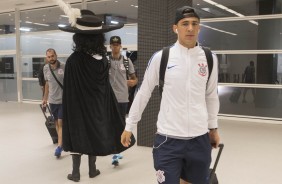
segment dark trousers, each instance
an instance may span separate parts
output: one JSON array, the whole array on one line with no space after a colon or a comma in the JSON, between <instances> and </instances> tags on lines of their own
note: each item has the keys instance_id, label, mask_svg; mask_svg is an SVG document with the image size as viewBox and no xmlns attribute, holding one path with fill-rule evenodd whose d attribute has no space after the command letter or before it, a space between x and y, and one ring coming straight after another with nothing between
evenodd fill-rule
<instances>
[{"instance_id":1,"label":"dark trousers","mask_svg":"<svg viewBox=\"0 0 282 184\"><path fill-rule=\"evenodd\" d=\"M124 121L125 121L125 118L127 110L128 102L124 103L118 103L119 112L121 115Z\"/></svg>"}]
</instances>

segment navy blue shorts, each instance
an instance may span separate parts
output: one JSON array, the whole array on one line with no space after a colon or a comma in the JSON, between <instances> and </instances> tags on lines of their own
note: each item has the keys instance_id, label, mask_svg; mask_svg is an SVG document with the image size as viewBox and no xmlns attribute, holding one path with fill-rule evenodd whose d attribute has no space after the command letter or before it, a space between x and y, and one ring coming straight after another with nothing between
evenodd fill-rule
<instances>
[{"instance_id":1,"label":"navy blue shorts","mask_svg":"<svg viewBox=\"0 0 282 184\"><path fill-rule=\"evenodd\" d=\"M59 119L63 119L63 109L62 104L48 104L50 105L51 113L52 113L55 120Z\"/></svg>"},{"instance_id":2,"label":"navy blue shorts","mask_svg":"<svg viewBox=\"0 0 282 184\"><path fill-rule=\"evenodd\" d=\"M191 183L196 184L207 184L209 177L209 169L211 161L211 151L212 149L208 133L201 136L188 140L177 139L171 138L157 134L156 135L154 143L153 152L154 165L156 172L158 183L163 184L179 184L181 178Z\"/></svg>"}]
</instances>

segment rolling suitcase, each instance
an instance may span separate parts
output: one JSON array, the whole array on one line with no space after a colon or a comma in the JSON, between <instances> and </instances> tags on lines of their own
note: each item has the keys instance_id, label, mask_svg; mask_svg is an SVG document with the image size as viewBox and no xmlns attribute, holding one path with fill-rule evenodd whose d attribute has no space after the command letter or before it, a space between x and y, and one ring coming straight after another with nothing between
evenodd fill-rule
<instances>
[{"instance_id":1,"label":"rolling suitcase","mask_svg":"<svg viewBox=\"0 0 282 184\"><path fill-rule=\"evenodd\" d=\"M49 105L47 103L46 107L43 107L41 103L40 106L40 107L44 115L45 119L46 119L45 124L54 144L58 143L58 137L55 124L53 116L50 109Z\"/></svg>"},{"instance_id":2,"label":"rolling suitcase","mask_svg":"<svg viewBox=\"0 0 282 184\"><path fill-rule=\"evenodd\" d=\"M218 153L216 157L216 158L213 168L210 168L209 171L209 184L217 184L219 183L218 180L216 173L215 173L217 165L219 161L221 155L222 149L223 151L224 144L219 144L219 148Z\"/></svg>"},{"instance_id":3,"label":"rolling suitcase","mask_svg":"<svg viewBox=\"0 0 282 184\"><path fill-rule=\"evenodd\" d=\"M234 89L234 90L231 94L230 98L229 99L231 103L238 103L238 101L241 95L241 89L239 88L238 88Z\"/></svg>"}]
</instances>

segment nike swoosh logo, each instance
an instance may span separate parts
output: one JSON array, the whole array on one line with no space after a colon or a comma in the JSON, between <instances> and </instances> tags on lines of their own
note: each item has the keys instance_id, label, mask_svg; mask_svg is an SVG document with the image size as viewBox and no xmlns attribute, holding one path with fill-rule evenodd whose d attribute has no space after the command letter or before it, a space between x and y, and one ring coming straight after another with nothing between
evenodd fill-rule
<instances>
[{"instance_id":1,"label":"nike swoosh logo","mask_svg":"<svg viewBox=\"0 0 282 184\"><path fill-rule=\"evenodd\" d=\"M167 69L170 69L178 65L174 65L172 66L168 66Z\"/></svg>"}]
</instances>

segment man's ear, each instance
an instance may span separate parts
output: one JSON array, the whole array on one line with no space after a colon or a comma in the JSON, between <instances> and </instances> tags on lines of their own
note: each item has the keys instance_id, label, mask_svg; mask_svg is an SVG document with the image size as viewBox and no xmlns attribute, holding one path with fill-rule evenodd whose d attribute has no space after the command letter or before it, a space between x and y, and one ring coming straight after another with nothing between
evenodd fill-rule
<instances>
[{"instance_id":1,"label":"man's ear","mask_svg":"<svg viewBox=\"0 0 282 184\"><path fill-rule=\"evenodd\" d=\"M177 27L176 25L173 25L173 32L177 34L178 34Z\"/></svg>"}]
</instances>

